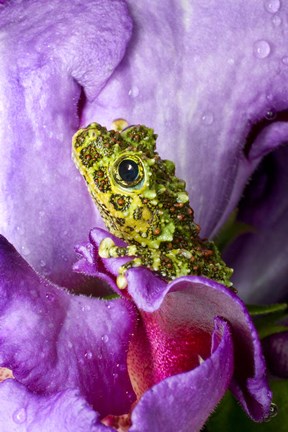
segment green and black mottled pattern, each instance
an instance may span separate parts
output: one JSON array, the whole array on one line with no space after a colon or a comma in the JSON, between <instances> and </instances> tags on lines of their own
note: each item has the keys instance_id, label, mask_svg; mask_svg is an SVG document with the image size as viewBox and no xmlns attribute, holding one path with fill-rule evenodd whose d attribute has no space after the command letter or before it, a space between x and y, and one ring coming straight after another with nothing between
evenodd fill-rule
<instances>
[{"instance_id":1,"label":"green and black mottled pattern","mask_svg":"<svg viewBox=\"0 0 288 432\"><path fill-rule=\"evenodd\" d=\"M135 258L123 267L121 271L134 266L143 265L155 272L168 281L183 275L202 275L230 286L231 269L226 266L213 242L199 238L200 229L194 220L193 210L190 206L185 182L175 176L175 166L172 161L162 160L156 151L156 136L153 130L142 125L131 126L121 132L109 131L95 122L85 128L79 130L73 138L73 156L76 164L84 178L106 224L111 233L124 240L128 246L120 249L108 243L98 252L111 256L134 256ZM123 174L119 168L122 161L131 162L138 167L137 176L133 179L122 178Z\"/></svg>"}]
</instances>

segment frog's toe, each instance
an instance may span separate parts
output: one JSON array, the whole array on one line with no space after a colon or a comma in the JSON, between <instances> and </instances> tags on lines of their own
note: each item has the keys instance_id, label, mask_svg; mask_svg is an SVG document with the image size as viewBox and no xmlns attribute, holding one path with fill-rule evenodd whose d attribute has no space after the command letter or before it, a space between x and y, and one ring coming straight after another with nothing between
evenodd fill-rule
<instances>
[{"instance_id":1,"label":"frog's toe","mask_svg":"<svg viewBox=\"0 0 288 432\"><path fill-rule=\"evenodd\" d=\"M117 277L116 281L117 285L120 290L126 289L128 285L128 282L126 276L123 274L119 274Z\"/></svg>"},{"instance_id":2,"label":"frog's toe","mask_svg":"<svg viewBox=\"0 0 288 432\"><path fill-rule=\"evenodd\" d=\"M116 246L115 245L114 241L110 238L108 237L104 239L103 239L99 247L99 256L102 258L110 258L111 256L111 249Z\"/></svg>"}]
</instances>

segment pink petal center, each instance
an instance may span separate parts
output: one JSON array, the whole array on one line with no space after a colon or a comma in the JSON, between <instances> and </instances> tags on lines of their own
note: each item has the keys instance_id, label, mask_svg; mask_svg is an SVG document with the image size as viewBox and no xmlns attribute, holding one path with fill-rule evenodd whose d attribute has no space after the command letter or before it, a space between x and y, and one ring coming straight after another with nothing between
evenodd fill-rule
<instances>
[{"instance_id":1,"label":"pink petal center","mask_svg":"<svg viewBox=\"0 0 288 432\"><path fill-rule=\"evenodd\" d=\"M203 329L195 328L191 328L188 323L180 325L162 314L161 310L153 313L141 312L141 317L139 320L138 326L129 348L128 359L128 367L130 376L134 390L138 398L147 390L167 377L191 370L198 366L200 362L210 356L211 352L211 334Z\"/></svg>"}]
</instances>

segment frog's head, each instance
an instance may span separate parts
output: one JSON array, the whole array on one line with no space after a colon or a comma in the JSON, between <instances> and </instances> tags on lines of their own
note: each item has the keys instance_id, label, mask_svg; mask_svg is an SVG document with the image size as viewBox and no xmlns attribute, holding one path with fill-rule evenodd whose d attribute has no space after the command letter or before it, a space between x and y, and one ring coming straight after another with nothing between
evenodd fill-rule
<instances>
[{"instance_id":1,"label":"frog's head","mask_svg":"<svg viewBox=\"0 0 288 432\"><path fill-rule=\"evenodd\" d=\"M141 243L145 243L152 228L157 233L159 229L159 210L163 205L162 200L169 204L169 198L172 204L176 202L188 202L188 196L185 190L185 183L175 177L175 168L173 162L161 160L155 149L157 137L154 133L153 129L140 125L128 127L120 133L114 130L110 131L96 123L93 123L86 128L80 129L73 138L73 158L78 168L85 179L89 189L110 231L120 237L135 239L141 238ZM160 232L166 236L164 226L162 222Z\"/></svg>"},{"instance_id":2,"label":"frog's head","mask_svg":"<svg viewBox=\"0 0 288 432\"><path fill-rule=\"evenodd\" d=\"M122 194L139 194L139 192L148 187L149 169L147 170L148 165L153 165L155 161L155 155L156 136L153 130L144 126L131 126L122 131L122 133L113 130L109 131L104 127L96 123L92 123L87 127L78 131L73 138L73 156L75 163L87 182L92 194L96 200L101 202L103 198L101 194L116 192Z\"/></svg>"}]
</instances>

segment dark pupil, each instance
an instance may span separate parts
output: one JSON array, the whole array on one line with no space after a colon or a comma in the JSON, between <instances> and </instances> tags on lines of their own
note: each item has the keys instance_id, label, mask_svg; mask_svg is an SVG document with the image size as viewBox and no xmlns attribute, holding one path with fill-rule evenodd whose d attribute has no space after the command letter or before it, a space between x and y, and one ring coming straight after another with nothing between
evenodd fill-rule
<instances>
[{"instance_id":1,"label":"dark pupil","mask_svg":"<svg viewBox=\"0 0 288 432\"><path fill-rule=\"evenodd\" d=\"M138 166L136 162L132 160L126 159L119 164L118 171L121 178L123 180L126 182L132 182L136 180L138 176L139 172Z\"/></svg>"}]
</instances>

